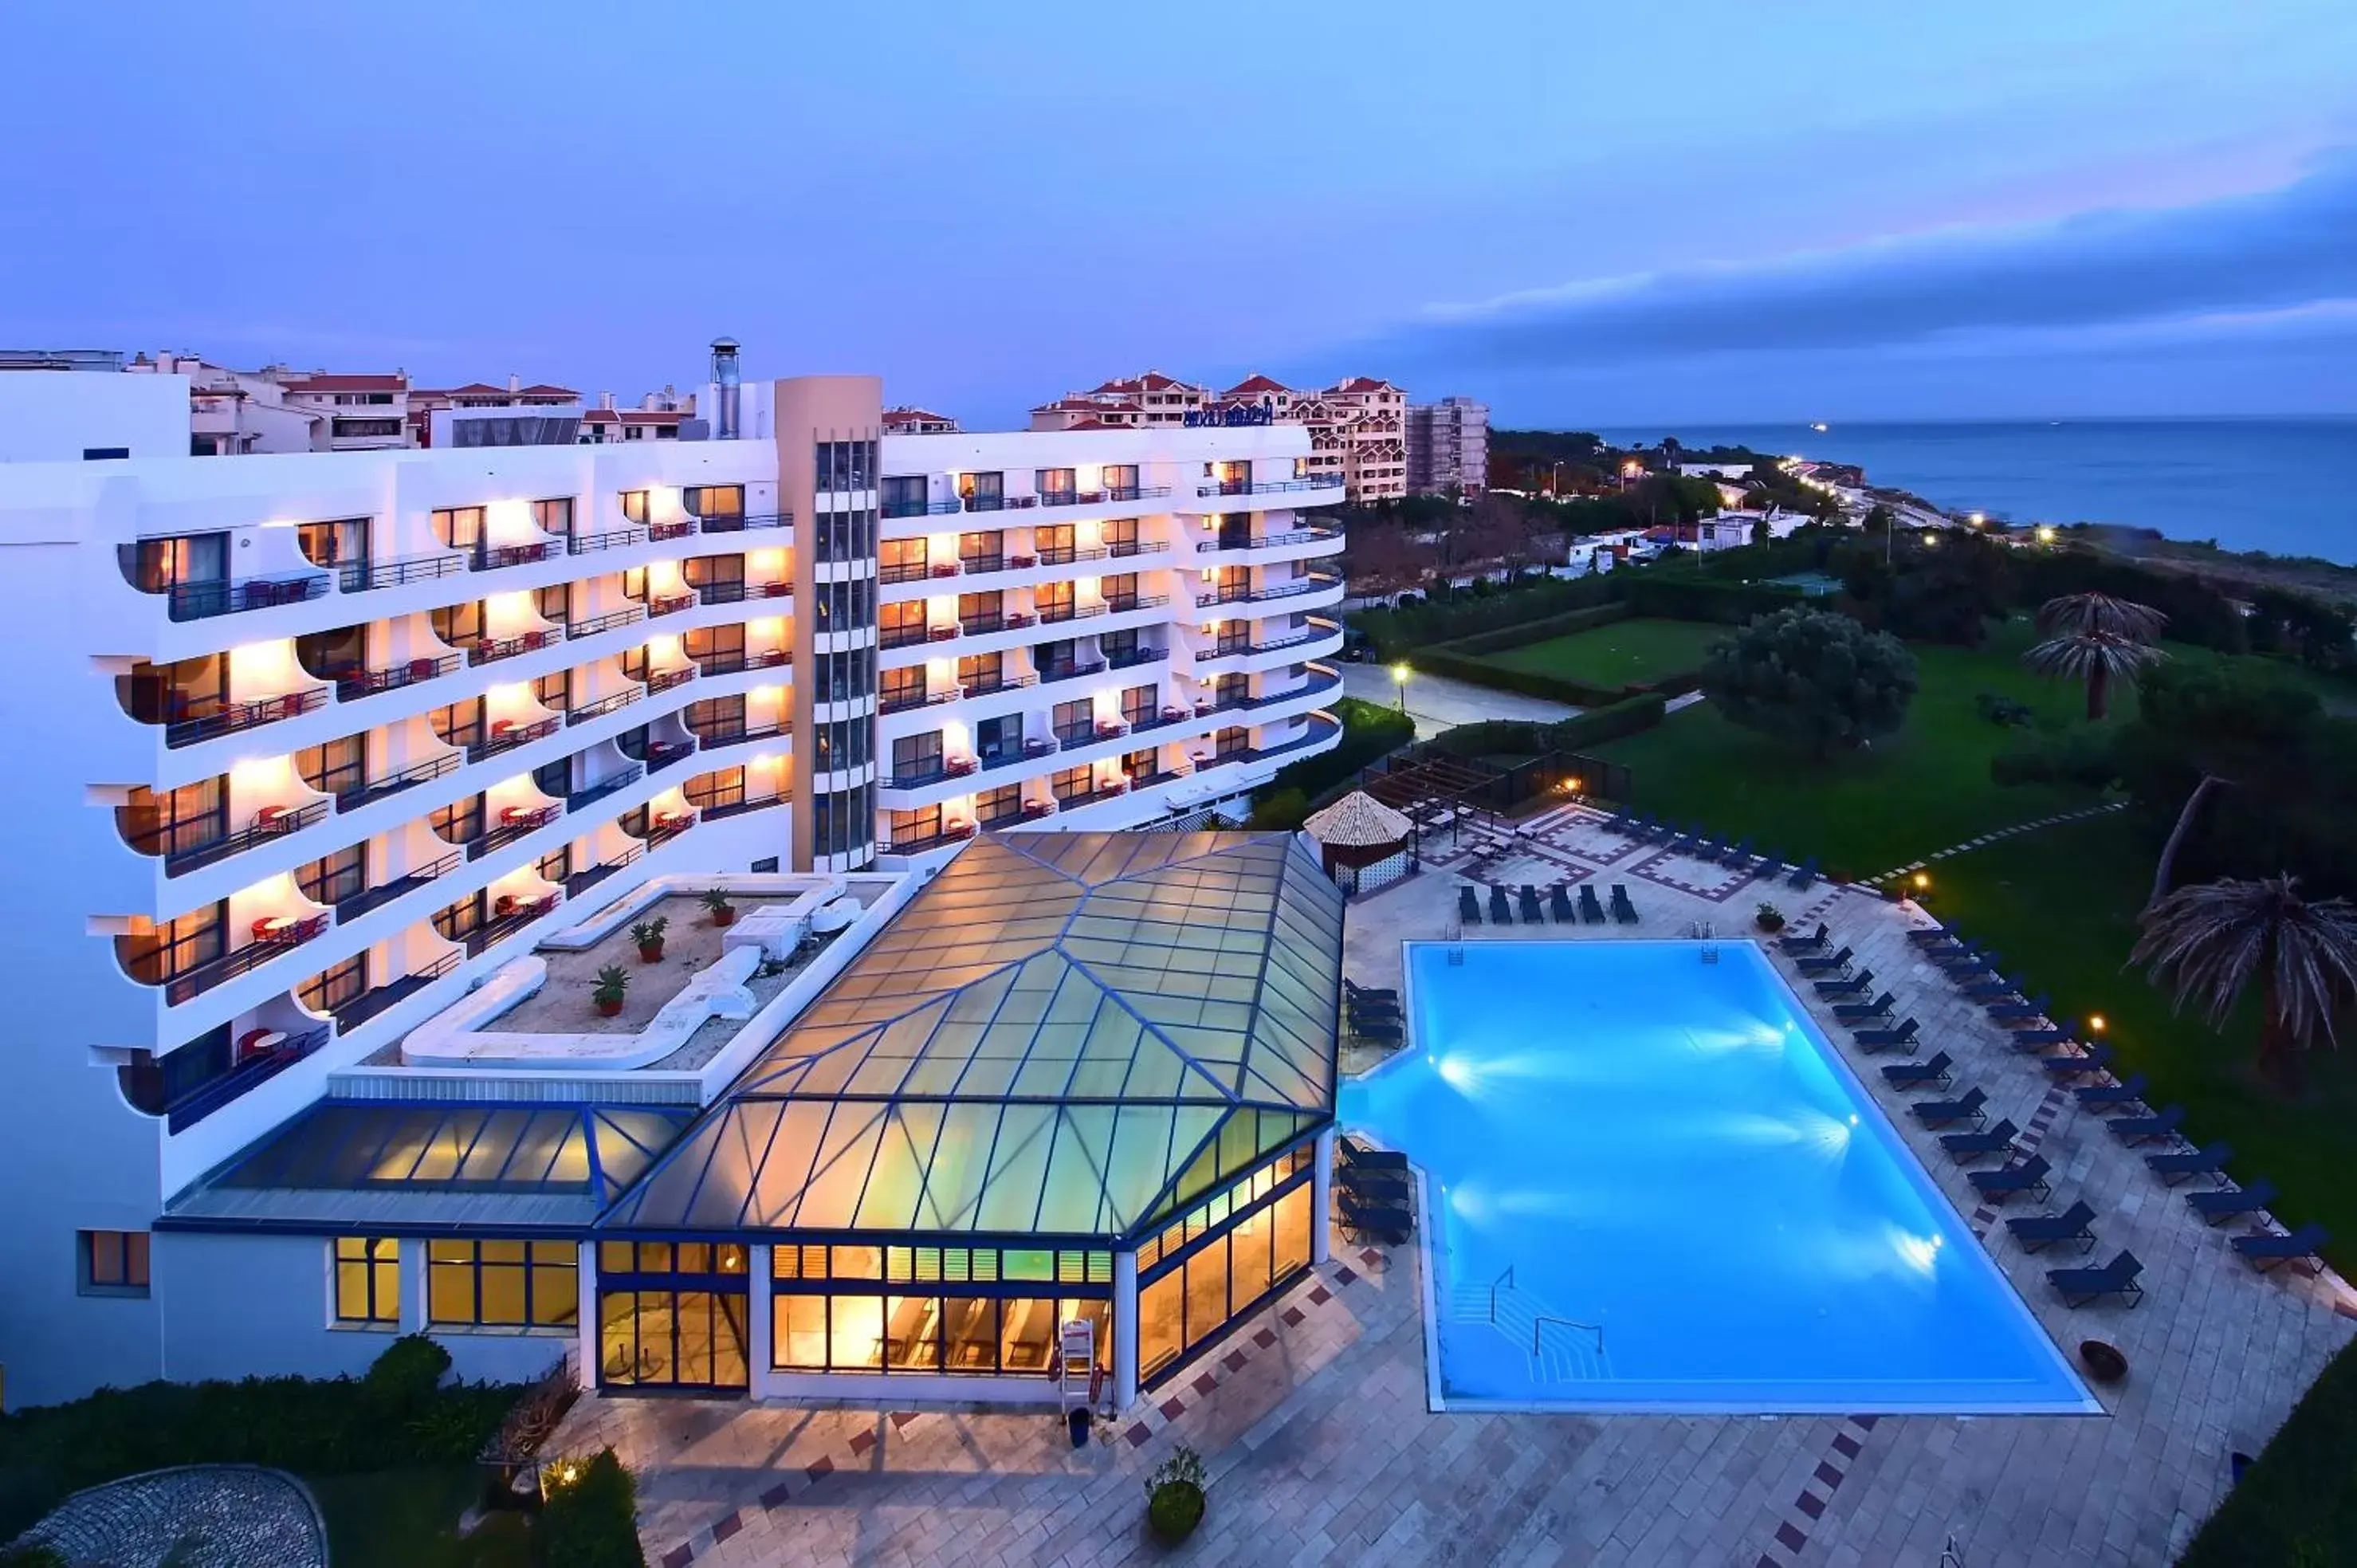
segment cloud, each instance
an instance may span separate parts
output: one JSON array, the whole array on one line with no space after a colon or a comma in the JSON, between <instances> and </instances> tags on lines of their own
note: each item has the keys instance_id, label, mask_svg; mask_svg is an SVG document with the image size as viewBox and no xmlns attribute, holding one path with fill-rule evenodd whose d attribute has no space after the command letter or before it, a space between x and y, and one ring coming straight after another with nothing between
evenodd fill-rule
<instances>
[{"instance_id":1,"label":"cloud","mask_svg":"<svg viewBox=\"0 0 2357 1568\"><path fill-rule=\"evenodd\" d=\"M1985 337L2095 335L2203 318L2276 317L2330 302L2357 300L2357 156L2343 150L2279 188L2161 209L2094 210L2051 222L1948 229L1829 251L1569 283L1469 306L1437 307L1372 347L1411 374L1425 367L1511 373L1663 358L1921 349Z\"/></svg>"}]
</instances>

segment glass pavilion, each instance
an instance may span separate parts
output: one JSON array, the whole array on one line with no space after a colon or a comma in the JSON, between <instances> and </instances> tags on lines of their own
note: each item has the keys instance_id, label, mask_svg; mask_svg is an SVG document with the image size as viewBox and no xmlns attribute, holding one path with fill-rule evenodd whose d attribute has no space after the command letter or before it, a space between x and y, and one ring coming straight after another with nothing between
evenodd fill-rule
<instances>
[{"instance_id":1,"label":"glass pavilion","mask_svg":"<svg viewBox=\"0 0 2357 1568\"><path fill-rule=\"evenodd\" d=\"M906 1379L935 1379L938 1397L1039 1399L1061 1323L1088 1320L1117 1399L1168 1375L1323 1254L1322 1196L1330 1153L1343 898L1290 835L1126 832L1009 835L981 839L960 854L597 1223L595 1357L601 1386L846 1393L869 1377L920 1398Z\"/></svg>"}]
</instances>

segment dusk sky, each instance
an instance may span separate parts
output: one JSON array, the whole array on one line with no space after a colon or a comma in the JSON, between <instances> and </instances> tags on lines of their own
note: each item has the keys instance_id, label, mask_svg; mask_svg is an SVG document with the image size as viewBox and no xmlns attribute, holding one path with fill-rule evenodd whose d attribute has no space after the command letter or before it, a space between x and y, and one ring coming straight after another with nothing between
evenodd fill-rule
<instances>
[{"instance_id":1,"label":"dusk sky","mask_svg":"<svg viewBox=\"0 0 2357 1568\"><path fill-rule=\"evenodd\" d=\"M1321 6L1203 1L1145 10L1093 5L269 6L14 2L0 125L1 345L193 350L225 362L406 370L427 384L519 374L623 396L704 377L703 344L724 331L746 343L748 374L877 371L889 397L1006 426L1035 401L1150 365L1189 377L1392 375L1415 393L1485 396L1501 423L1594 426L1645 421L2357 411L2357 7L2343 0L1996 0L1968 7L1831 1Z\"/></svg>"}]
</instances>

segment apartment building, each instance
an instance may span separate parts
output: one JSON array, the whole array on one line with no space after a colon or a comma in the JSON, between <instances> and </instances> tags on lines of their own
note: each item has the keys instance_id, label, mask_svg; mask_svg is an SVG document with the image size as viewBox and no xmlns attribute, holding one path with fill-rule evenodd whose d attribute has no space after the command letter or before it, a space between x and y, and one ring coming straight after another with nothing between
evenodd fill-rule
<instances>
[{"instance_id":1,"label":"apartment building","mask_svg":"<svg viewBox=\"0 0 2357 1568\"><path fill-rule=\"evenodd\" d=\"M1296 389L1257 371L1222 392L1151 370L1140 376L1110 381L1031 409L1033 431L1092 431L1218 425L1238 429L1257 424L1297 425L1308 433L1311 449L1301 465L1303 474L1340 484L1351 504L1395 499L1406 494L1405 393L1388 381L1354 376L1324 389Z\"/></svg>"},{"instance_id":2,"label":"apartment building","mask_svg":"<svg viewBox=\"0 0 2357 1568\"><path fill-rule=\"evenodd\" d=\"M884 410L883 429L886 435L957 434L961 430L958 422L952 417L913 406L900 405Z\"/></svg>"},{"instance_id":3,"label":"apartment building","mask_svg":"<svg viewBox=\"0 0 2357 1568\"><path fill-rule=\"evenodd\" d=\"M1487 488L1489 412L1487 404L1469 398L1451 395L1429 404L1410 406L1405 418L1406 481L1409 492L1421 495L1454 492L1468 496L1479 494Z\"/></svg>"},{"instance_id":4,"label":"apartment building","mask_svg":"<svg viewBox=\"0 0 2357 1568\"><path fill-rule=\"evenodd\" d=\"M1208 386L1188 383L1151 369L1141 375L1105 381L1085 392L1076 392L1031 410L1031 428L1036 431L1103 427L1170 429L1185 427L1215 400Z\"/></svg>"},{"instance_id":5,"label":"apartment building","mask_svg":"<svg viewBox=\"0 0 2357 1568\"><path fill-rule=\"evenodd\" d=\"M557 1252L590 1247L587 1226L764 1040L745 1039L683 1075L588 1089L529 1055L480 1058L475 1076L415 1074L416 1033L481 993L499 999L520 962L572 929L609 930L640 899L798 875L792 897L843 901L866 929L984 829L1117 830L1227 800L1340 737L1323 705L1337 691L1339 535L1294 514L1340 499L1297 426L887 435L873 378L821 377L739 384L730 345L705 392L714 438L455 449L358 449L198 463L155 434L189 397L188 377L0 376L0 429L48 432L0 467L0 561L23 590L17 688L48 736L6 773L13 821L39 825L1 871L27 972L10 1095L0 1099L0 1172L43 1200L0 1214L0 1359L12 1401L32 1403L152 1378L356 1369L373 1346L339 1328L426 1323L427 1233L448 1234L457 1190L506 1235L536 1215ZM405 1149L428 1171L443 1141L488 1139L496 1126L553 1160L531 1193L445 1170L416 1194L370 1175ZM524 1375L548 1347L493 1333L456 1346L466 1376ZM402 378L333 377L308 397L407 395ZM77 382L70 418L16 419L57 381Z\"/></svg>"}]
</instances>

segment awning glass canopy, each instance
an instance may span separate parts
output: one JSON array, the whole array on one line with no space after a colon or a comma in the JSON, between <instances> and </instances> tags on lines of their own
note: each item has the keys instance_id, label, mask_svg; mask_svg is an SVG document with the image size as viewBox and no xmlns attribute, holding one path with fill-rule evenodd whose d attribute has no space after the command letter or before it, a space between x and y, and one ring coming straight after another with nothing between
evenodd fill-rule
<instances>
[{"instance_id":1,"label":"awning glass canopy","mask_svg":"<svg viewBox=\"0 0 2357 1568\"><path fill-rule=\"evenodd\" d=\"M741 1079L725 1101L610 1214L608 1226L647 1230L815 1230L1116 1236L1145 1229L1331 1116L1342 897L1288 835L1131 833L1013 834L982 840L959 854Z\"/></svg>"}]
</instances>

